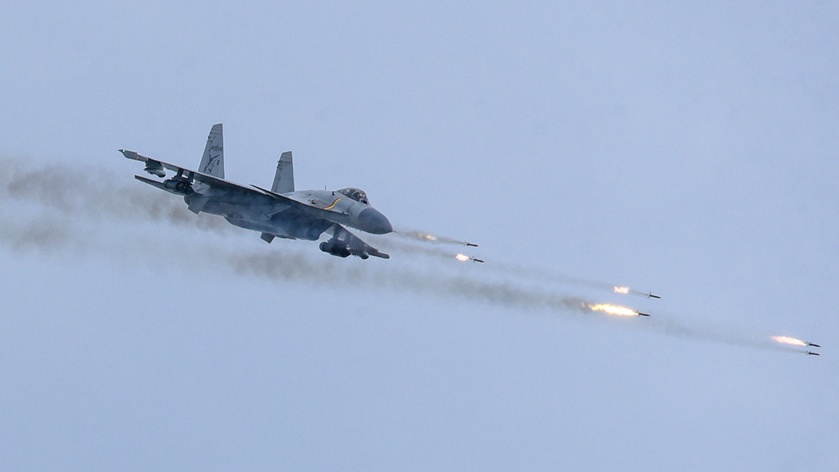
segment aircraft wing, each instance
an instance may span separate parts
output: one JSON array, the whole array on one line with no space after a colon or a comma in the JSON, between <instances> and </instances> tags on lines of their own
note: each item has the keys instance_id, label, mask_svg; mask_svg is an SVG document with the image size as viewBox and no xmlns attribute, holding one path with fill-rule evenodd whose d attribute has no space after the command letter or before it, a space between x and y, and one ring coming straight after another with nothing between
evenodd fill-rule
<instances>
[{"instance_id":1,"label":"aircraft wing","mask_svg":"<svg viewBox=\"0 0 839 472\"><path fill-rule=\"evenodd\" d=\"M146 163L146 171L154 174L160 177L164 177L165 173L161 170L164 168L177 173L182 173L185 177L208 185L214 187L251 193L264 193L253 189L249 186L239 184L207 174L144 156L132 151L122 149L118 150L127 158L139 161ZM144 182L150 179L143 179Z\"/></svg>"},{"instance_id":2,"label":"aircraft wing","mask_svg":"<svg viewBox=\"0 0 839 472\"><path fill-rule=\"evenodd\" d=\"M207 174L144 156L132 151L122 149L118 150L127 158L146 163L146 171L154 174L162 178L165 174L162 169L166 169L178 173L189 179L205 184L211 187L269 196L286 204L305 215L317 218L322 218L327 216L323 213L332 213L341 214L340 211L323 208L319 208L281 194L270 191L254 185L247 186ZM138 180L166 190L160 183L147 178L137 176Z\"/></svg>"}]
</instances>

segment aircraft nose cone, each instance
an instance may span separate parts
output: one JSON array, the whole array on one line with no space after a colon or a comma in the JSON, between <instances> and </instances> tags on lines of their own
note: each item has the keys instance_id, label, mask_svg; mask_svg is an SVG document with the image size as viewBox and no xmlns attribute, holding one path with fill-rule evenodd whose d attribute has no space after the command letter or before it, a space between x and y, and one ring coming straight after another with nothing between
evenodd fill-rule
<instances>
[{"instance_id":1,"label":"aircraft nose cone","mask_svg":"<svg viewBox=\"0 0 839 472\"><path fill-rule=\"evenodd\" d=\"M359 224L359 229L374 234L384 234L392 232L392 227L388 219L379 211L371 207L369 207L361 211L358 218Z\"/></svg>"}]
</instances>

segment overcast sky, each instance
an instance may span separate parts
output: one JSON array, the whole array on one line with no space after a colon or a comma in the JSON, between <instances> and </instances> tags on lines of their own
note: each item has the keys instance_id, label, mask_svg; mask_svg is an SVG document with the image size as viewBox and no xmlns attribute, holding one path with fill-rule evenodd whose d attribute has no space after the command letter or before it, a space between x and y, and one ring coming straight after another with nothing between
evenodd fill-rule
<instances>
[{"instance_id":1,"label":"overcast sky","mask_svg":"<svg viewBox=\"0 0 839 472\"><path fill-rule=\"evenodd\" d=\"M467 2L252 3L186 2L10 2L0 9L0 470L744 470L835 469L839 461L837 270L839 176L839 8L830 2ZM392 260L337 259L318 251L316 243L279 240L267 245L254 234L181 211L182 201L132 179L142 166L116 152L123 147L188 167L198 166L208 130L223 121L228 179L269 187L280 152L293 149L297 188L361 187L398 229L416 229L480 243L471 253L487 264L464 264L439 256L468 248L417 245L395 237L368 239L392 254ZM616 302L653 315L614 320L546 299ZM822 357L774 348L768 337L779 333L821 343ZM662 295L661 301L610 293L610 282Z\"/></svg>"}]
</instances>

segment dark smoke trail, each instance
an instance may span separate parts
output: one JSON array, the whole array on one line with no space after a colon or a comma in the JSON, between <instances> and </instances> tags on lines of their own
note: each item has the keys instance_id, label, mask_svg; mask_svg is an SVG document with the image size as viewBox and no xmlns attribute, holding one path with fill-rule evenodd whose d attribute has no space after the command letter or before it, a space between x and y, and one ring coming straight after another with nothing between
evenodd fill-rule
<instances>
[{"instance_id":1,"label":"dark smoke trail","mask_svg":"<svg viewBox=\"0 0 839 472\"><path fill-rule=\"evenodd\" d=\"M114 220L133 220L143 218L158 222L166 222L174 225L194 227L217 232L232 232L233 228L222 219L189 212L178 198L151 188L124 176L117 177L102 168L84 172L59 164L37 166L15 159L0 159L0 198L5 201L16 200L34 203L67 215L83 215L87 217Z\"/></svg>"},{"instance_id":2,"label":"dark smoke trail","mask_svg":"<svg viewBox=\"0 0 839 472\"><path fill-rule=\"evenodd\" d=\"M439 270L427 271L390 262L381 263L334 259L319 253L299 253L284 247L283 253L269 247L258 250L242 250L238 240L224 245L201 238L190 237L189 242L180 241L179 236L185 234L172 230L165 240L157 233L138 240L131 230L132 226L146 222L175 224L185 230L197 227L220 234L238 231L220 218L193 214L184 209L180 200L156 191L114 183L119 180L99 170L95 179L78 172L54 166L40 168L15 161L1 160L3 172L0 178L0 194L5 205L0 206L0 243L15 249L98 257L110 260L115 253L133 263L149 263L144 247L167 247L167 258L174 259L174 266L218 268L227 268L240 275L278 281L315 282L336 277L352 282L348 289L360 287L425 295L503 307L513 310L571 314L605 319L609 316L591 311L591 302L578 297L558 294L553 289L522 286L522 279L538 279L536 271L506 269L502 280L479 279L474 273L446 274ZM752 334L738 332L729 327L691 326L669 318L633 319L634 326L668 335L754 348L789 349ZM21 201L41 209L38 215L7 215ZM115 240L105 239L111 226L123 233Z\"/></svg>"},{"instance_id":3,"label":"dark smoke trail","mask_svg":"<svg viewBox=\"0 0 839 472\"><path fill-rule=\"evenodd\" d=\"M227 269L238 275L285 282L317 282L336 278L349 282L336 287L352 289L359 288L399 292L503 307L520 312L546 312L556 314L574 314L591 318L608 319L607 315L596 313L588 308L592 301L543 289L522 286L511 281L484 281L469 275L441 275L439 271L425 271L404 267L349 260L327 258L323 255L284 250L280 253L268 248L254 251L231 249L230 245L211 242L184 242L179 237L136 240L133 235L110 241L92 241L75 228L67 219L59 219L47 225L37 222L4 224L0 236L0 242L17 249L35 249L49 254L67 252L78 255L108 258L113 254L119 254L133 264L149 263L143 248L150 246L168 247L167 258L173 267L189 267L194 270L203 266L208 270ZM739 334L729 329L690 326L671 320L654 318L635 321L639 329L651 329L662 334L740 346L771 349L786 349L751 335Z\"/></svg>"}]
</instances>

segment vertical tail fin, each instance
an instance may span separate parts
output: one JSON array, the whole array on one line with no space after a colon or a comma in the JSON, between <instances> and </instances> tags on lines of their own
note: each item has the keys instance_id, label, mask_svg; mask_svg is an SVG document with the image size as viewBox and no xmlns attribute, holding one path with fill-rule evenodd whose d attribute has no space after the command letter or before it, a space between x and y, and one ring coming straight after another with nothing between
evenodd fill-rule
<instances>
[{"instance_id":1,"label":"vertical tail fin","mask_svg":"<svg viewBox=\"0 0 839 472\"><path fill-rule=\"evenodd\" d=\"M272 192L281 194L295 191L294 183L293 170L292 151L287 151L282 154L278 164L272 188Z\"/></svg>"},{"instance_id":2,"label":"vertical tail fin","mask_svg":"<svg viewBox=\"0 0 839 472\"><path fill-rule=\"evenodd\" d=\"M213 126L209 134L202 159L198 171L210 175L224 179L224 165L223 142L223 131L222 124L218 123Z\"/></svg>"}]
</instances>

